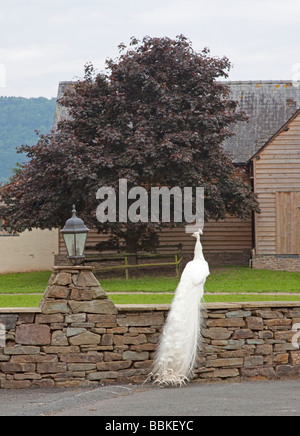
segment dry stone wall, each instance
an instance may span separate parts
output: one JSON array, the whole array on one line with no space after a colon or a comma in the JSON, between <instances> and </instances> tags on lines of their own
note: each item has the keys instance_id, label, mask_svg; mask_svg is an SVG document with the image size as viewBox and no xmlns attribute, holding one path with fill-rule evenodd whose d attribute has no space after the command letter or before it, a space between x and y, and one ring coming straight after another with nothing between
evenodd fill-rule
<instances>
[{"instance_id":1,"label":"dry stone wall","mask_svg":"<svg viewBox=\"0 0 300 436\"><path fill-rule=\"evenodd\" d=\"M55 267L40 307L35 309L0 309L0 326L5 326L5 343L0 349L0 388L58 387L73 387L112 383L141 383L146 380L150 371L160 333L169 309L168 305L125 305L115 306L101 287L89 267ZM199 354L195 371L195 381L272 379L300 377L300 352L293 342L296 332L293 328L300 320L300 302L207 304L203 314L202 349Z\"/></svg>"}]
</instances>

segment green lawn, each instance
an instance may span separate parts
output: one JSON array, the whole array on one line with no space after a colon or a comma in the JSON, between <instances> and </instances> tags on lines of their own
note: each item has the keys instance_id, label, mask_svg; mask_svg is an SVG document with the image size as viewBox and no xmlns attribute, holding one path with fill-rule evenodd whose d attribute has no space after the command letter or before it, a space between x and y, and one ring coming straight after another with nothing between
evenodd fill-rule
<instances>
[{"instance_id":1,"label":"green lawn","mask_svg":"<svg viewBox=\"0 0 300 436\"><path fill-rule=\"evenodd\" d=\"M5 295L0 295L0 307L38 307L42 298L42 294L38 295L12 295L9 294Z\"/></svg>"},{"instance_id":2,"label":"green lawn","mask_svg":"<svg viewBox=\"0 0 300 436\"><path fill-rule=\"evenodd\" d=\"M24 273L8 274L0 274L0 294L14 294L37 293L41 293L43 294L47 286L48 281L50 277L51 273L50 271L43 271L39 272Z\"/></svg>"},{"instance_id":3,"label":"green lawn","mask_svg":"<svg viewBox=\"0 0 300 436\"><path fill-rule=\"evenodd\" d=\"M296 295L297 296L287 295L286 296L280 295L264 295L260 294L252 295L233 294L231 295L204 295L204 301L208 303L211 302L235 302L258 301L300 301L300 296ZM108 296L113 300L115 304L166 304L171 303L174 295L137 294L117 295L116 294ZM0 307L38 307L41 301L42 295L11 295L0 295Z\"/></svg>"},{"instance_id":4,"label":"green lawn","mask_svg":"<svg viewBox=\"0 0 300 436\"><path fill-rule=\"evenodd\" d=\"M294 296L288 295L284 296L280 295L263 295L259 294L255 295L241 295L233 294L231 295L204 295L204 301L208 303L213 302L235 302L258 301L300 301L300 296ZM173 296L171 295L146 295L140 294L136 295L131 294L127 295L112 295L108 296L113 300L115 304L158 304L171 303Z\"/></svg>"},{"instance_id":5,"label":"green lawn","mask_svg":"<svg viewBox=\"0 0 300 436\"><path fill-rule=\"evenodd\" d=\"M177 278L167 277L151 277L147 277L127 280L123 279L104 279L100 280L101 285L106 292L173 292L176 288L179 281Z\"/></svg>"},{"instance_id":6,"label":"green lawn","mask_svg":"<svg viewBox=\"0 0 300 436\"><path fill-rule=\"evenodd\" d=\"M300 272L271 271L267 270L256 270L245 267L230 266L219 268L211 268L211 274L207 279L205 286L206 292L255 292L259 293L274 292L293 292L300 293ZM179 279L164 277L147 277L140 279L132 279L128 281L121 279L106 279L100 280L103 287L106 291L115 292L173 292L176 288Z\"/></svg>"},{"instance_id":7,"label":"green lawn","mask_svg":"<svg viewBox=\"0 0 300 436\"><path fill-rule=\"evenodd\" d=\"M233 293L229 295L206 295L204 300L208 302L235 301L285 301L300 300L300 296L278 295L267 295L262 293L300 293L300 273L262 270L255 270L244 267L223 267L221 268L211 268L211 274L206 281L205 288L205 293ZM105 291L110 293L110 298L117 304L170 303L174 295L157 295L158 292L174 292L179 279L167 277L145 277L136 279L100 279L101 284ZM11 274L0 274L0 307L37 307L47 286L51 271ZM236 294L236 292L253 292L257 295L248 295ZM130 292L130 295L117 295L116 292ZM152 292L152 295L142 294L146 292Z\"/></svg>"},{"instance_id":8,"label":"green lawn","mask_svg":"<svg viewBox=\"0 0 300 436\"><path fill-rule=\"evenodd\" d=\"M300 272L273 271L267 270L257 270L244 267L237 267L228 267L212 269L211 273L206 282L205 288L207 292L256 292L260 293L265 292L293 292L300 293Z\"/></svg>"}]
</instances>

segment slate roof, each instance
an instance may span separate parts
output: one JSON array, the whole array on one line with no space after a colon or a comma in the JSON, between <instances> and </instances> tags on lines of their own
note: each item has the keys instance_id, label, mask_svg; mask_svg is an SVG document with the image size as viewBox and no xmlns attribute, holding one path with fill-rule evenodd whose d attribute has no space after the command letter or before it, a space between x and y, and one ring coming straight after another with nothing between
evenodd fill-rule
<instances>
[{"instance_id":1,"label":"slate roof","mask_svg":"<svg viewBox=\"0 0 300 436\"><path fill-rule=\"evenodd\" d=\"M233 162L238 163L246 163L291 117L300 107L300 82L284 81L254 81L246 82L242 81L240 82L223 82L230 87L233 99L239 101L239 107L245 111L249 118L249 122L240 122L235 125L234 129L235 135L224 142L224 148L232 157Z\"/></svg>"},{"instance_id":2,"label":"slate roof","mask_svg":"<svg viewBox=\"0 0 300 436\"><path fill-rule=\"evenodd\" d=\"M227 81L223 83L230 87L232 99L237 100L241 109L245 111L249 118L249 122L240 122L236 124L233 130L236 134L224 142L224 148L232 157L233 162L243 164L247 163L251 158L291 117L300 107L300 82L284 81ZM67 117L67 113L64 107L57 104L55 114L53 130L56 130L57 122L61 119ZM72 87L72 82L60 82L58 90L58 98L62 97L65 87Z\"/></svg>"}]
</instances>

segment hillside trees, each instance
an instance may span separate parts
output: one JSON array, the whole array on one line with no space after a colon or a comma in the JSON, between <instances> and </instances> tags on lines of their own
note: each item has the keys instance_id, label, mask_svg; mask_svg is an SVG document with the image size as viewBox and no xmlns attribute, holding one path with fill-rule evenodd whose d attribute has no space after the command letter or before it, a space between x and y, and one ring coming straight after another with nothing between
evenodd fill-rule
<instances>
[{"instance_id":1,"label":"hillside trees","mask_svg":"<svg viewBox=\"0 0 300 436\"><path fill-rule=\"evenodd\" d=\"M37 142L36 130L45 134L51 131L53 123L56 99L49 100L43 97L37 98L9 97L0 97L0 182L7 181L13 174L12 170L18 162L26 161L26 156L17 154L16 148L25 143L32 145Z\"/></svg>"}]
</instances>

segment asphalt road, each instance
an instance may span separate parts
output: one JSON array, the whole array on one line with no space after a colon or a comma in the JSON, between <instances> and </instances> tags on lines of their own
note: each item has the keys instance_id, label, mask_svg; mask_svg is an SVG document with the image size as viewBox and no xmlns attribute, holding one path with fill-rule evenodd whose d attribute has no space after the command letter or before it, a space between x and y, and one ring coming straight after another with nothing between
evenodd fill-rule
<instances>
[{"instance_id":1,"label":"asphalt road","mask_svg":"<svg viewBox=\"0 0 300 436\"><path fill-rule=\"evenodd\" d=\"M151 384L139 385L116 385L106 386L90 389L86 388L74 389L50 389L0 390L0 416L100 416L105 417L103 422L117 425L117 417L152 417L157 420L161 417L174 417L170 419L180 420L181 417L218 416L300 416L300 380L285 381L226 383L193 383L181 388L160 388Z\"/></svg>"}]
</instances>

